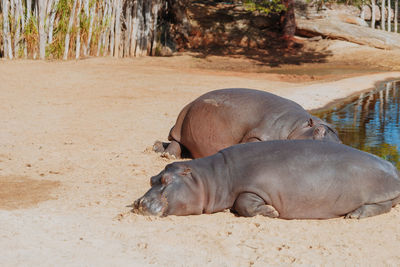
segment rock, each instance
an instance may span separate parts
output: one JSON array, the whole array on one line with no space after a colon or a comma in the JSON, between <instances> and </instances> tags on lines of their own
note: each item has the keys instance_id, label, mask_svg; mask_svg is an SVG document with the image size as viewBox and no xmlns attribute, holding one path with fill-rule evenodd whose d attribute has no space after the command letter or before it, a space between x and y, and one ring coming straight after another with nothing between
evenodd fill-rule
<instances>
[{"instance_id":1,"label":"rock","mask_svg":"<svg viewBox=\"0 0 400 267\"><path fill-rule=\"evenodd\" d=\"M345 15L346 14L341 14L334 18L332 19L336 19L346 23L352 24L365 27L369 27L368 23L362 19L358 17Z\"/></svg>"},{"instance_id":2,"label":"rock","mask_svg":"<svg viewBox=\"0 0 400 267\"><path fill-rule=\"evenodd\" d=\"M310 37L319 36L319 35L330 39L337 39L352 42L357 44L366 45L377 48L384 49L400 49L400 35L398 34L369 28L342 22L343 21L325 19L311 20L297 19L297 25L296 34L302 36Z\"/></svg>"},{"instance_id":3,"label":"rock","mask_svg":"<svg viewBox=\"0 0 400 267\"><path fill-rule=\"evenodd\" d=\"M316 36L309 38L309 41L318 41L322 39L322 36Z\"/></svg>"}]
</instances>

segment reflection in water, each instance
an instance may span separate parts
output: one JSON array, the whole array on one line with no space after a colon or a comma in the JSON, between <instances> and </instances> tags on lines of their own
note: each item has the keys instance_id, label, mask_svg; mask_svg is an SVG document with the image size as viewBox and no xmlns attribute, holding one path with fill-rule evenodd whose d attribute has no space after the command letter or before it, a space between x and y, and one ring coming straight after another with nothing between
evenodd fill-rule
<instances>
[{"instance_id":1,"label":"reflection in water","mask_svg":"<svg viewBox=\"0 0 400 267\"><path fill-rule=\"evenodd\" d=\"M368 93L361 94L358 99L348 104L337 107L332 110L316 115L335 126L339 133L340 138L344 144L372 153L392 162L400 170L400 127L399 123L400 105L400 81L387 83L379 90Z\"/></svg>"}]
</instances>

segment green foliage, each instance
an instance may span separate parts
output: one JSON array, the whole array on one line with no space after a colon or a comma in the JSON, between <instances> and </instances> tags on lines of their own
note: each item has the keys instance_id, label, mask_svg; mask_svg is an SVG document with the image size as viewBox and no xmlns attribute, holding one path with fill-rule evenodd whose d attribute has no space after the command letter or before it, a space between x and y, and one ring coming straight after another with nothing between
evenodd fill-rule
<instances>
[{"instance_id":1,"label":"green foliage","mask_svg":"<svg viewBox=\"0 0 400 267\"><path fill-rule=\"evenodd\" d=\"M32 15L25 25L24 33L23 33L25 38L28 51L31 51L33 55L37 50L39 36L38 31L37 19L36 17Z\"/></svg>"},{"instance_id":2,"label":"green foliage","mask_svg":"<svg viewBox=\"0 0 400 267\"><path fill-rule=\"evenodd\" d=\"M57 25L54 25L53 41L46 49L46 53L48 57L59 59L63 57L65 46L65 37L67 33L68 29L69 18L73 4L73 0L59 0L56 10L58 19L59 19Z\"/></svg>"},{"instance_id":3,"label":"green foliage","mask_svg":"<svg viewBox=\"0 0 400 267\"><path fill-rule=\"evenodd\" d=\"M79 33L83 50L88 42L91 17L94 15L91 36L90 49L90 54L96 54L103 33L109 34L110 28L115 26L111 25L111 17L108 12L104 14L106 3L102 0L89 0L88 6L89 12L95 10L94 14L89 14L85 13L84 3L78 4L76 8L73 23L69 33L70 39L69 47L70 55L74 54L75 50L77 34ZM21 30L19 40L18 51L14 51L17 58L25 55L30 58L34 57L38 54L39 46L38 17L36 17L38 5L32 6L31 14L27 14L28 10L26 1L22 1L22 9L24 14L14 17L19 13L8 12L8 34L10 34L12 46L15 41L17 31ZM65 39L68 32L68 28L74 0L59 0L56 6L47 7L52 9L51 16L44 17L45 23L46 38L49 38L50 23L52 23L51 41L46 46L46 58L51 59L62 59L66 46ZM0 47L2 43L3 31L3 13L0 9ZM123 23L121 31L126 31L126 27ZM100 50L109 50L108 46L104 48L100 46ZM22 30L22 23L24 19L25 26ZM0 49L3 57L4 52L1 46ZM108 4L112 4L111 0Z\"/></svg>"},{"instance_id":4,"label":"green foliage","mask_svg":"<svg viewBox=\"0 0 400 267\"><path fill-rule=\"evenodd\" d=\"M355 6L360 7L364 4L370 4L370 1L368 0L319 0L317 1L307 0L307 2L313 2L320 6L327 3L335 3L340 4L351 5Z\"/></svg>"},{"instance_id":5,"label":"green foliage","mask_svg":"<svg viewBox=\"0 0 400 267\"><path fill-rule=\"evenodd\" d=\"M279 13L286 10L286 8L281 2L281 0L247 0L243 2L247 10L252 11L252 12L257 11L261 13L268 14L275 13Z\"/></svg>"},{"instance_id":6,"label":"green foliage","mask_svg":"<svg viewBox=\"0 0 400 267\"><path fill-rule=\"evenodd\" d=\"M399 170L400 168L400 155L399 155L397 146L388 144L384 143L378 147L370 147L368 146L363 149L365 151L376 155L386 160L392 162Z\"/></svg>"}]
</instances>

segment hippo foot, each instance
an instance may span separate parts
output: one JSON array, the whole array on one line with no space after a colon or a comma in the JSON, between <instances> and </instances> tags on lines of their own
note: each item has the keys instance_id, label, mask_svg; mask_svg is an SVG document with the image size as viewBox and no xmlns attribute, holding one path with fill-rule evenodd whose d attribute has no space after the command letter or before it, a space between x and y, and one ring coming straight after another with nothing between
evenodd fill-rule
<instances>
[{"instance_id":1,"label":"hippo foot","mask_svg":"<svg viewBox=\"0 0 400 267\"><path fill-rule=\"evenodd\" d=\"M345 216L345 219L360 219L377 215L389 212L392 207L392 203L393 204L391 200L387 201L373 204L366 204L355 210L349 213Z\"/></svg>"},{"instance_id":2,"label":"hippo foot","mask_svg":"<svg viewBox=\"0 0 400 267\"><path fill-rule=\"evenodd\" d=\"M241 193L236 200L232 209L237 212L239 215L247 217L252 217L257 215L261 215L273 218L279 217L279 213L273 206L266 204L264 200L256 194L250 193Z\"/></svg>"},{"instance_id":3,"label":"hippo foot","mask_svg":"<svg viewBox=\"0 0 400 267\"><path fill-rule=\"evenodd\" d=\"M163 152L162 154L161 152L161 157L168 159L176 159L178 158L174 155L171 155L171 154L167 152Z\"/></svg>"},{"instance_id":4,"label":"hippo foot","mask_svg":"<svg viewBox=\"0 0 400 267\"><path fill-rule=\"evenodd\" d=\"M160 142L162 141L157 140L153 145L153 150L158 153L160 153L164 152L166 148L168 145L168 143Z\"/></svg>"}]
</instances>

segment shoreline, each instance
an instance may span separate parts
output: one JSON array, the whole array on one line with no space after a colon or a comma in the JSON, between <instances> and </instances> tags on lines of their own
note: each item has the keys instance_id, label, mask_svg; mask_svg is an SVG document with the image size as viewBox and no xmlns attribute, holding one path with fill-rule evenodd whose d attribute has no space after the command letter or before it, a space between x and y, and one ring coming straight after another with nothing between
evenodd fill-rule
<instances>
[{"instance_id":1,"label":"shoreline","mask_svg":"<svg viewBox=\"0 0 400 267\"><path fill-rule=\"evenodd\" d=\"M314 84L294 86L292 89L292 93L286 92L281 95L299 103L307 110L310 112L320 112L331 108L341 102L346 102L364 92L370 91L380 86L384 83L392 81L400 80L400 72L384 72L382 73L372 74L357 76L349 78L341 79L331 82L319 82ZM311 97L308 99L304 99L304 97Z\"/></svg>"}]
</instances>

